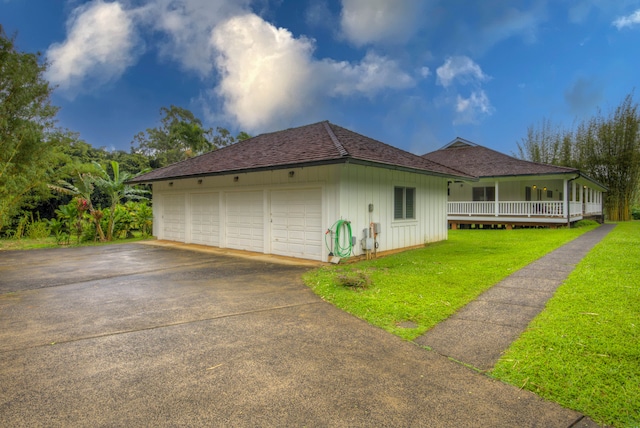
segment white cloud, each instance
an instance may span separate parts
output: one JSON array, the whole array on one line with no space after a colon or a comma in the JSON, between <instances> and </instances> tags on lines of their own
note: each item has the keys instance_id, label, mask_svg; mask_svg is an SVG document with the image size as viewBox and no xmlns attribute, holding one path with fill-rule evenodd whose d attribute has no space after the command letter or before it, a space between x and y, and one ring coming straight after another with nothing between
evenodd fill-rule
<instances>
[{"instance_id":1,"label":"white cloud","mask_svg":"<svg viewBox=\"0 0 640 428\"><path fill-rule=\"evenodd\" d=\"M414 0L342 0L341 27L346 39L358 46L374 43L392 44L405 42L413 35L418 28L420 18L423 18L424 1Z\"/></svg>"},{"instance_id":2,"label":"white cloud","mask_svg":"<svg viewBox=\"0 0 640 428\"><path fill-rule=\"evenodd\" d=\"M436 72L437 78L437 83L446 88L450 86L455 80L463 82L461 83L478 82L486 81L489 77L483 73L479 65L469 58L465 56L457 56L453 57L448 57L443 65L437 68Z\"/></svg>"},{"instance_id":3,"label":"white cloud","mask_svg":"<svg viewBox=\"0 0 640 428\"><path fill-rule=\"evenodd\" d=\"M369 52L360 63L354 65L346 62L337 62L330 60L325 60L319 65L318 76L329 76L333 82L328 86L332 95L345 95L360 94L372 96L380 91L389 88L400 89L413 86L415 82L413 78L402 71L396 62L388 58Z\"/></svg>"},{"instance_id":4,"label":"white cloud","mask_svg":"<svg viewBox=\"0 0 640 428\"><path fill-rule=\"evenodd\" d=\"M233 17L213 31L211 42L220 53L216 59L216 65L222 77L216 92L223 98L224 110L242 127L251 130L256 130L273 122L277 123L288 117L293 116L309 102L309 93L313 84L311 56L313 45L309 39L295 39L288 30L270 25L254 14Z\"/></svg>"},{"instance_id":5,"label":"white cloud","mask_svg":"<svg viewBox=\"0 0 640 428\"><path fill-rule=\"evenodd\" d=\"M48 80L70 94L84 90L86 85L100 85L120 77L128 67L135 62L140 45L131 17L118 2L105 3L101 0L96 0L78 7L73 12L67 22L67 39L62 43L51 44L46 55L50 65L46 75Z\"/></svg>"},{"instance_id":6,"label":"white cloud","mask_svg":"<svg viewBox=\"0 0 640 428\"><path fill-rule=\"evenodd\" d=\"M329 96L350 96L359 95L372 96L383 90L405 88L414 85L413 79L401 70L397 63L370 51L360 63L338 62L330 59L320 60L313 59L314 42L306 38L295 38L288 30L275 27L253 13L234 17L214 29L211 39L212 46L220 53L215 60L221 79L215 91L222 99L224 112L241 127L249 131L285 126L295 119L306 115Z\"/></svg>"},{"instance_id":7,"label":"white cloud","mask_svg":"<svg viewBox=\"0 0 640 428\"><path fill-rule=\"evenodd\" d=\"M454 122L455 124L470 123L477 123L480 117L490 115L493 113L493 108L486 93L483 90L473 91L467 99L459 95L457 96L456 107L457 116Z\"/></svg>"},{"instance_id":8,"label":"white cloud","mask_svg":"<svg viewBox=\"0 0 640 428\"><path fill-rule=\"evenodd\" d=\"M225 0L151 0L135 12L140 21L153 30L163 34L167 37L159 41L157 47L161 57L176 61L186 70L194 71L203 77L212 72L214 67L214 53L210 44L211 33L216 26L235 15L246 13L250 0L237 0L232 2Z\"/></svg>"},{"instance_id":9,"label":"white cloud","mask_svg":"<svg viewBox=\"0 0 640 428\"><path fill-rule=\"evenodd\" d=\"M631 27L640 24L640 9L627 16L623 16L616 19L612 24L620 30L626 27Z\"/></svg>"}]
</instances>

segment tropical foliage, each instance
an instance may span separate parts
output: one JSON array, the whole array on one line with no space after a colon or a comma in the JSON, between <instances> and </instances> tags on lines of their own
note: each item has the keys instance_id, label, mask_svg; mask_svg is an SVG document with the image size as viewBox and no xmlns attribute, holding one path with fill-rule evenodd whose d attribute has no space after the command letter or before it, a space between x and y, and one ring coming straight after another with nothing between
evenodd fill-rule
<instances>
[{"instance_id":1,"label":"tropical foliage","mask_svg":"<svg viewBox=\"0 0 640 428\"><path fill-rule=\"evenodd\" d=\"M162 107L160 125L135 135L130 152L97 148L82 140L77 133L59 128L55 125L57 109L50 101L52 89L43 77L48 67L39 54L28 53L17 51L13 38L7 36L0 25L0 236L16 238L54 234L60 243L80 242L88 240L108 241L129 236L135 232L144 236L152 235L152 207L145 201L149 188L129 186L126 181L145 171L210 151L250 137L242 131L235 137L225 128L208 128L189 110L178 106Z\"/></svg>"}]
</instances>

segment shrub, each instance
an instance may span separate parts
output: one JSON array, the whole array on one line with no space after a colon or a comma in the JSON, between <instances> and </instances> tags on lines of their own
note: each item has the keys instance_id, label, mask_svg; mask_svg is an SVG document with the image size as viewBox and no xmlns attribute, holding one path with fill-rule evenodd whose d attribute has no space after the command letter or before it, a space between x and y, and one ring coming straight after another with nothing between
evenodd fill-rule
<instances>
[{"instance_id":1,"label":"shrub","mask_svg":"<svg viewBox=\"0 0 640 428\"><path fill-rule=\"evenodd\" d=\"M636 220L640 220L640 206L633 206L631 210L631 214L633 219Z\"/></svg>"},{"instance_id":2,"label":"shrub","mask_svg":"<svg viewBox=\"0 0 640 428\"><path fill-rule=\"evenodd\" d=\"M49 223L45 220L40 220L31 223L27 225L26 230L26 234L29 239L42 239L46 238L51 234L51 230L49 227Z\"/></svg>"},{"instance_id":3,"label":"shrub","mask_svg":"<svg viewBox=\"0 0 640 428\"><path fill-rule=\"evenodd\" d=\"M593 220L580 220L574 223L573 223L572 227L577 228L588 227L600 224L597 221Z\"/></svg>"}]
</instances>

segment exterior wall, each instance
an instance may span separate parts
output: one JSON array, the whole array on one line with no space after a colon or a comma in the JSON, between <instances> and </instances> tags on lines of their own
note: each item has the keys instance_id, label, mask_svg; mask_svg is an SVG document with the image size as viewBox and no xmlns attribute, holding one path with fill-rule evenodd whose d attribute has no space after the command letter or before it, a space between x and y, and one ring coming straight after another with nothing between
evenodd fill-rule
<instances>
[{"instance_id":1,"label":"exterior wall","mask_svg":"<svg viewBox=\"0 0 640 428\"><path fill-rule=\"evenodd\" d=\"M219 199L219 246L225 248L229 246L224 232L228 221L225 217L226 198L230 193L245 192L262 192L264 212L263 227L264 232L263 253L272 253L270 192L278 190L289 190L320 189L322 197L322 240L326 231L339 219L350 220L353 234L358 239L353 251L356 256L363 253L360 243L365 228L372 222L380 223L381 230L378 236L379 251L392 250L447 239L446 194L447 179L438 177L350 164L334 165L248 173L221 176L181 179L153 183L154 236L164 240L163 205L167 195L185 195L185 234L184 242L191 243L199 241L191 234L192 198L200 194L217 194ZM416 187L416 218L411 220L393 220L393 194L395 186ZM323 242L321 259L327 261L329 252ZM369 214L369 204L373 204L374 210Z\"/></svg>"},{"instance_id":2,"label":"exterior wall","mask_svg":"<svg viewBox=\"0 0 640 428\"><path fill-rule=\"evenodd\" d=\"M340 207L339 214L336 220L341 218L352 222L352 231L358 240L354 251L356 255L363 254L360 241L363 237L363 229L368 228L371 222L380 223L381 231L378 237L379 246L378 251L399 249L447 239L448 229L446 211L447 195L446 191L447 179L438 177L358 165L347 164L341 167L338 201L336 205ZM394 197L393 192L395 186L410 187L416 188L416 218L411 220L394 220ZM373 212L369 214L369 204L373 204Z\"/></svg>"},{"instance_id":3,"label":"exterior wall","mask_svg":"<svg viewBox=\"0 0 640 428\"><path fill-rule=\"evenodd\" d=\"M564 193L563 188L565 183L560 179L531 179L527 180L517 179L502 179L498 181L499 200L504 201L525 201L525 188L536 185L537 189L544 189L545 187L552 192L552 196L548 197L547 192L543 191L540 199L538 199L537 192L532 189L531 201L561 201L560 192ZM480 181L472 183L464 183L458 182L450 183L449 188L449 201L453 202L468 201L473 201L473 187L495 187L496 180L481 179Z\"/></svg>"}]
</instances>

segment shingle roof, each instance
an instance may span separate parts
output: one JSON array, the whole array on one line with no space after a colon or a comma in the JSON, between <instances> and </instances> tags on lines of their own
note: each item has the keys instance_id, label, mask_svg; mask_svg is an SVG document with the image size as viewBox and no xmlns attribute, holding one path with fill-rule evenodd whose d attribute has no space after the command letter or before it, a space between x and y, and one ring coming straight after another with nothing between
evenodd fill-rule
<instances>
[{"instance_id":1,"label":"shingle roof","mask_svg":"<svg viewBox=\"0 0 640 428\"><path fill-rule=\"evenodd\" d=\"M217 150L158 169L134 178L130 182L147 182L187 177L237 173L268 169L279 169L303 166L346 162L374 164L390 168L402 168L428 174L470 178L463 173L435 162L383 143L325 121L308 125L260 135Z\"/></svg>"},{"instance_id":2,"label":"shingle roof","mask_svg":"<svg viewBox=\"0 0 640 428\"><path fill-rule=\"evenodd\" d=\"M578 173L578 169L531 162L515 158L482 146L474 144L462 139L457 139L441 149L424 155L422 157L479 178L486 177L514 176L519 175L544 175L557 174Z\"/></svg>"}]
</instances>

